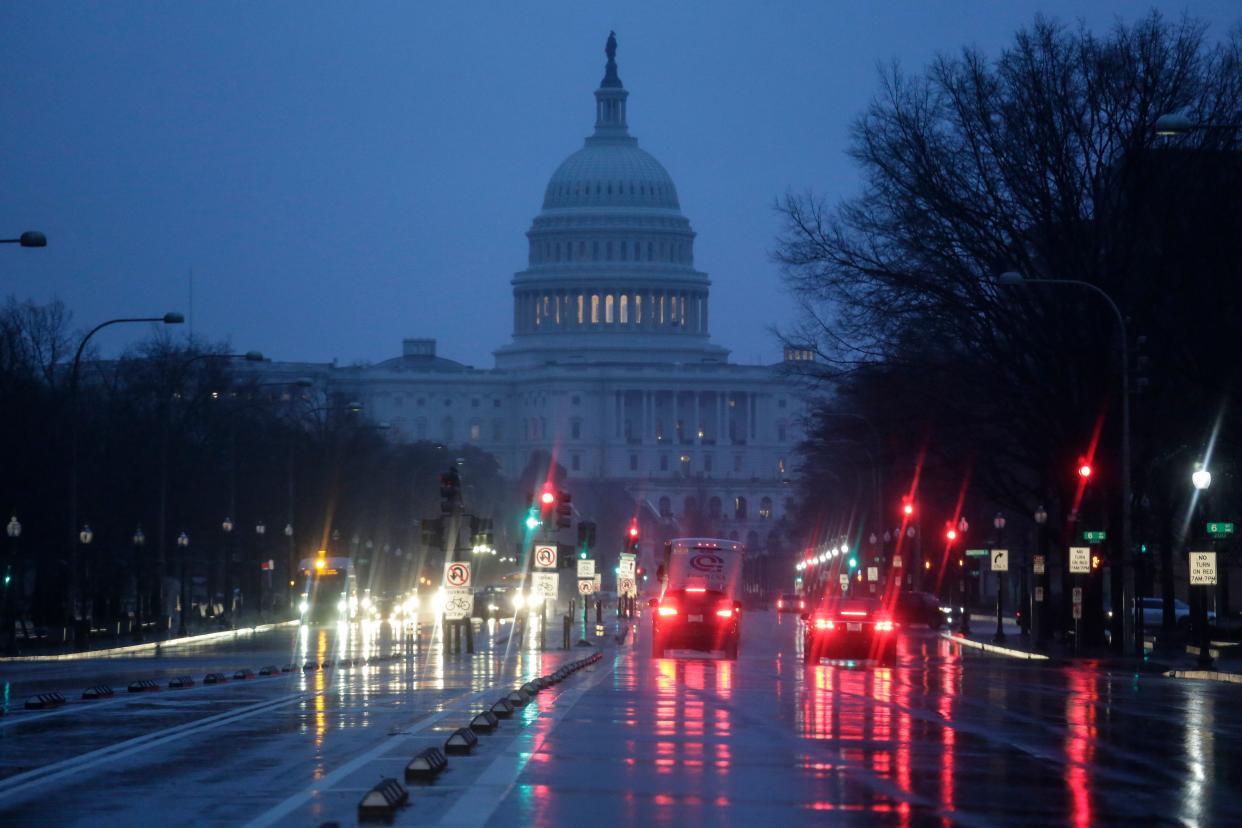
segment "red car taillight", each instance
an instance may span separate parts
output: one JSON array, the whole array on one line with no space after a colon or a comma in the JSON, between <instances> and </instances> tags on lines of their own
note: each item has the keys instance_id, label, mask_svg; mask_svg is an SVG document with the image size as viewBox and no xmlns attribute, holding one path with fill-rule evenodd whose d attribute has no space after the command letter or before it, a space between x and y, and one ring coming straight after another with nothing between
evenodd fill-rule
<instances>
[{"instance_id":1,"label":"red car taillight","mask_svg":"<svg viewBox=\"0 0 1242 828\"><path fill-rule=\"evenodd\" d=\"M660 605L657 610L660 615L666 617L675 616L679 613L676 607L667 605Z\"/></svg>"},{"instance_id":2,"label":"red car taillight","mask_svg":"<svg viewBox=\"0 0 1242 828\"><path fill-rule=\"evenodd\" d=\"M805 601L800 599L799 604L799 608L801 609L805 609Z\"/></svg>"},{"instance_id":3,"label":"red car taillight","mask_svg":"<svg viewBox=\"0 0 1242 828\"><path fill-rule=\"evenodd\" d=\"M877 621L874 628L878 631L888 632L894 630L894 623L890 620L884 620L880 621Z\"/></svg>"},{"instance_id":4,"label":"red car taillight","mask_svg":"<svg viewBox=\"0 0 1242 828\"><path fill-rule=\"evenodd\" d=\"M778 599L778 601L777 605L778 609L782 609L783 607L783 600Z\"/></svg>"},{"instance_id":5,"label":"red car taillight","mask_svg":"<svg viewBox=\"0 0 1242 828\"><path fill-rule=\"evenodd\" d=\"M835 628L835 624L831 619L821 618L816 618L814 624L816 629L822 629L831 630Z\"/></svg>"}]
</instances>

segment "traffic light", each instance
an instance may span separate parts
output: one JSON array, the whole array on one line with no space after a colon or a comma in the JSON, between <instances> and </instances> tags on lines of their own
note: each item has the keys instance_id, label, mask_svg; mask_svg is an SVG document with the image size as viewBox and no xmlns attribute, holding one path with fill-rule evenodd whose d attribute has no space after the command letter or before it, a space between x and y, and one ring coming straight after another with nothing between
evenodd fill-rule
<instances>
[{"instance_id":1,"label":"traffic light","mask_svg":"<svg viewBox=\"0 0 1242 828\"><path fill-rule=\"evenodd\" d=\"M631 522L627 532L625 547L626 552L637 555L640 548L640 531L637 522Z\"/></svg>"},{"instance_id":2,"label":"traffic light","mask_svg":"<svg viewBox=\"0 0 1242 828\"><path fill-rule=\"evenodd\" d=\"M528 511L527 515L524 522L527 529L533 531L539 527L542 522L540 518L538 506L532 505Z\"/></svg>"},{"instance_id":3,"label":"traffic light","mask_svg":"<svg viewBox=\"0 0 1242 828\"><path fill-rule=\"evenodd\" d=\"M580 521L578 524L578 547L588 549L593 548L596 542L596 523L588 521Z\"/></svg>"},{"instance_id":4,"label":"traffic light","mask_svg":"<svg viewBox=\"0 0 1242 828\"><path fill-rule=\"evenodd\" d=\"M441 510L443 514L451 514L457 509L461 502L461 482L459 474L455 468L450 468L440 476Z\"/></svg>"},{"instance_id":5,"label":"traffic light","mask_svg":"<svg viewBox=\"0 0 1242 828\"><path fill-rule=\"evenodd\" d=\"M572 523L572 507L571 503L572 497L570 493L566 491L559 491L556 503L556 524L557 528L569 528Z\"/></svg>"},{"instance_id":6,"label":"traffic light","mask_svg":"<svg viewBox=\"0 0 1242 828\"><path fill-rule=\"evenodd\" d=\"M957 539L958 535L956 528L949 524L946 529L945 534L946 540L951 543Z\"/></svg>"},{"instance_id":7,"label":"traffic light","mask_svg":"<svg viewBox=\"0 0 1242 828\"><path fill-rule=\"evenodd\" d=\"M1079 458L1077 469L1077 474L1085 480L1089 479L1093 472L1093 468L1089 461L1085 458Z\"/></svg>"},{"instance_id":8,"label":"traffic light","mask_svg":"<svg viewBox=\"0 0 1242 828\"><path fill-rule=\"evenodd\" d=\"M431 548L438 548L442 545L443 529L443 518L427 520L419 521L422 545Z\"/></svg>"},{"instance_id":9,"label":"traffic light","mask_svg":"<svg viewBox=\"0 0 1242 828\"><path fill-rule=\"evenodd\" d=\"M1098 554L1093 554L1091 558L1091 568L1093 572L1099 570L1102 564L1102 557Z\"/></svg>"},{"instance_id":10,"label":"traffic light","mask_svg":"<svg viewBox=\"0 0 1242 828\"><path fill-rule=\"evenodd\" d=\"M914 503L908 498L903 499L902 512L906 517L912 516L914 512Z\"/></svg>"},{"instance_id":11,"label":"traffic light","mask_svg":"<svg viewBox=\"0 0 1242 828\"><path fill-rule=\"evenodd\" d=\"M848 560L848 567L851 572L858 567L858 560L856 556L851 556Z\"/></svg>"}]
</instances>

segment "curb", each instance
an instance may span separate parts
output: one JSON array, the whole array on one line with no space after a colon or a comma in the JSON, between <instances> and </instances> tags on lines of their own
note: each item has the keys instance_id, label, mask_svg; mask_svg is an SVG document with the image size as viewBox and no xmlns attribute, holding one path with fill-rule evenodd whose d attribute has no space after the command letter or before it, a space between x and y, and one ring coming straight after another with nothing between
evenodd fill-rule
<instances>
[{"instance_id":1,"label":"curb","mask_svg":"<svg viewBox=\"0 0 1242 828\"><path fill-rule=\"evenodd\" d=\"M1163 674L1165 677L1179 679L1206 680L1233 683L1242 683L1242 674L1216 671L1194 670L1171 670Z\"/></svg>"},{"instance_id":2,"label":"curb","mask_svg":"<svg viewBox=\"0 0 1242 828\"><path fill-rule=\"evenodd\" d=\"M1050 657L1043 654L1003 647L998 645L988 644L948 633L940 633L940 638L961 646L969 647L993 654L1027 660L1049 661Z\"/></svg>"},{"instance_id":3,"label":"curb","mask_svg":"<svg viewBox=\"0 0 1242 828\"><path fill-rule=\"evenodd\" d=\"M298 624L297 619L283 622L235 629L159 641L97 650L80 651L50 655L17 656L0 658L0 663L13 662L34 662L79 660L157 650L161 648L200 643L230 637L248 636L278 628Z\"/></svg>"}]
</instances>

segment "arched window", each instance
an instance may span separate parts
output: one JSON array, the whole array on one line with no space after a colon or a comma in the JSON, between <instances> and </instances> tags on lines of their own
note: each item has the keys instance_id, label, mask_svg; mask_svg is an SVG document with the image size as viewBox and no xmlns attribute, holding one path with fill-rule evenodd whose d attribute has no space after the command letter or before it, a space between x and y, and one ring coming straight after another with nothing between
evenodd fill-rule
<instances>
[{"instance_id":1,"label":"arched window","mask_svg":"<svg viewBox=\"0 0 1242 828\"><path fill-rule=\"evenodd\" d=\"M619 324L628 324L628 302L629 298L627 294L623 294L620 296L619 307Z\"/></svg>"},{"instance_id":2,"label":"arched window","mask_svg":"<svg viewBox=\"0 0 1242 828\"><path fill-rule=\"evenodd\" d=\"M654 244L650 240L647 244L647 261L654 261Z\"/></svg>"},{"instance_id":3,"label":"arched window","mask_svg":"<svg viewBox=\"0 0 1242 828\"><path fill-rule=\"evenodd\" d=\"M604 320L606 324L613 324L614 296L608 293L605 297L605 307Z\"/></svg>"},{"instance_id":4,"label":"arched window","mask_svg":"<svg viewBox=\"0 0 1242 828\"><path fill-rule=\"evenodd\" d=\"M772 502L771 498L766 496L761 499L759 509L759 517L763 520L767 520L771 518L772 514Z\"/></svg>"},{"instance_id":5,"label":"arched window","mask_svg":"<svg viewBox=\"0 0 1242 828\"><path fill-rule=\"evenodd\" d=\"M739 520L743 520L747 519L747 503L745 498L741 496L737 496L735 499L735 518Z\"/></svg>"},{"instance_id":6,"label":"arched window","mask_svg":"<svg viewBox=\"0 0 1242 828\"><path fill-rule=\"evenodd\" d=\"M749 531L746 540L747 551L752 553L758 551L760 548L759 537L756 531Z\"/></svg>"},{"instance_id":7,"label":"arched window","mask_svg":"<svg viewBox=\"0 0 1242 828\"><path fill-rule=\"evenodd\" d=\"M591 294L591 324L599 324L600 318L600 312L599 303L600 298L598 294Z\"/></svg>"},{"instance_id":8,"label":"arched window","mask_svg":"<svg viewBox=\"0 0 1242 828\"><path fill-rule=\"evenodd\" d=\"M690 496L685 498L683 506L683 514L689 516L697 515L698 509L697 500L692 496Z\"/></svg>"},{"instance_id":9,"label":"arched window","mask_svg":"<svg viewBox=\"0 0 1242 828\"><path fill-rule=\"evenodd\" d=\"M606 241L605 249L606 247L605 257L607 261L611 261L613 258L613 246L612 241Z\"/></svg>"},{"instance_id":10,"label":"arched window","mask_svg":"<svg viewBox=\"0 0 1242 828\"><path fill-rule=\"evenodd\" d=\"M720 518L722 515L722 500L717 496L712 496L709 501L708 506L708 513L710 518Z\"/></svg>"},{"instance_id":11,"label":"arched window","mask_svg":"<svg viewBox=\"0 0 1242 828\"><path fill-rule=\"evenodd\" d=\"M665 497L661 497L658 503L659 513L661 517L670 517L672 513L671 510L671 501L666 495Z\"/></svg>"}]
</instances>

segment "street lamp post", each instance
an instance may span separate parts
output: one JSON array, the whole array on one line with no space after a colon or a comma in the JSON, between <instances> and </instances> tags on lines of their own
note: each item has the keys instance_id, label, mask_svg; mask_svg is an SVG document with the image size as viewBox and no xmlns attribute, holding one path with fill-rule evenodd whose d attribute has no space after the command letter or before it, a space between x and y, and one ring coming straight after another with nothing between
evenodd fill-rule
<instances>
[{"instance_id":1,"label":"street lamp post","mask_svg":"<svg viewBox=\"0 0 1242 828\"><path fill-rule=\"evenodd\" d=\"M1004 571L997 571L997 580L996 621L996 629L993 642L1002 643L1007 639L1003 629L1003 597L1005 585L1005 575ZM1003 533L1007 521L999 511L994 518L993 525L996 532L996 540L998 547L1003 543Z\"/></svg>"},{"instance_id":2,"label":"street lamp post","mask_svg":"<svg viewBox=\"0 0 1242 828\"><path fill-rule=\"evenodd\" d=\"M22 529L20 522L14 514L6 526L6 533L9 539L10 553L10 562L5 566L4 579L4 595L5 653L10 656L18 654L16 627L18 612L18 606L24 581L18 548L18 544ZM16 570L16 587L11 581Z\"/></svg>"},{"instance_id":3,"label":"street lamp post","mask_svg":"<svg viewBox=\"0 0 1242 828\"><path fill-rule=\"evenodd\" d=\"M131 317L110 319L97 325L84 336L76 351L70 372L70 486L69 501L70 551L68 586L68 611L75 622L75 636L79 645L84 644L86 636L89 632L89 625L83 630L79 620L79 594L80 590L78 566L78 543L74 542L78 535L78 408L77 404L81 359L87 345L93 336L104 328L118 324L143 323L182 324L184 320L183 314L171 312L159 317Z\"/></svg>"},{"instance_id":4,"label":"street lamp post","mask_svg":"<svg viewBox=\"0 0 1242 828\"><path fill-rule=\"evenodd\" d=\"M1210 650L1210 637L1208 629L1208 600L1211 589L1210 585L1199 586L1199 594L1195 609L1194 627L1197 634L1199 649L1196 665L1201 669L1212 669L1214 665ZM1201 519L1208 513L1207 500L1212 478L1211 473L1201 464L1197 464L1191 478L1193 487L1196 491L1196 503L1198 515ZM1189 588L1193 590L1197 587L1192 583ZM1202 520L1198 520L1195 525L1202 525Z\"/></svg>"},{"instance_id":5,"label":"street lamp post","mask_svg":"<svg viewBox=\"0 0 1242 828\"><path fill-rule=\"evenodd\" d=\"M969 594L966 569L964 565L959 565L959 589L962 606L959 631L963 636L971 633L970 618ZM955 530L956 534L953 539L965 544L965 534L969 527L968 521L962 516ZM964 560L960 556L959 561Z\"/></svg>"},{"instance_id":6,"label":"street lamp post","mask_svg":"<svg viewBox=\"0 0 1242 828\"><path fill-rule=\"evenodd\" d=\"M89 603L84 601L82 607L82 616L80 624L85 630L80 630L82 638L80 643L84 643L89 634L91 613L91 607ZM89 525L85 525L78 533L77 539L79 544L84 547L83 554L85 556L85 547L89 546L93 539L93 532Z\"/></svg>"},{"instance_id":7,"label":"street lamp post","mask_svg":"<svg viewBox=\"0 0 1242 828\"><path fill-rule=\"evenodd\" d=\"M223 566L220 574L222 582L223 599L222 604L223 610L218 622L223 626L232 624L233 614L233 605L231 577L232 563L232 532L235 527L231 517L226 516L220 525L224 534L221 557ZM230 503L230 507L234 504Z\"/></svg>"},{"instance_id":8,"label":"street lamp post","mask_svg":"<svg viewBox=\"0 0 1242 828\"><path fill-rule=\"evenodd\" d=\"M145 545L145 536L140 524L132 537L134 549L135 579L135 624L133 632L133 639L137 642L142 642L144 635L143 627L146 614L144 610L146 595L143 576L144 568L143 550Z\"/></svg>"},{"instance_id":9,"label":"street lamp post","mask_svg":"<svg viewBox=\"0 0 1242 828\"><path fill-rule=\"evenodd\" d=\"M255 524L256 544L256 552L255 557L258 567L257 576L259 584L257 592L258 597L256 610L258 618L262 618L265 600L270 597L271 587L271 570L262 557L264 553L264 541L266 530L266 524L261 520ZM252 575L256 572L252 568Z\"/></svg>"},{"instance_id":10,"label":"street lamp post","mask_svg":"<svg viewBox=\"0 0 1242 828\"><path fill-rule=\"evenodd\" d=\"M1026 278L1020 273L1009 271L999 275L997 282L1002 285L1050 284L1075 286L1088 289L1104 300L1115 316L1121 341L1120 373L1122 416L1121 451L1122 512L1121 521L1122 593L1122 621L1121 648L1124 653L1126 641L1132 641L1135 655L1141 659L1144 653L1140 604L1135 599L1135 578L1132 543L1131 443L1128 334L1125 319L1118 305L1108 293L1091 282L1073 279Z\"/></svg>"},{"instance_id":11,"label":"street lamp post","mask_svg":"<svg viewBox=\"0 0 1242 828\"><path fill-rule=\"evenodd\" d=\"M187 634L187 614L189 610L189 585L188 548L190 543L188 535L183 530L176 539L179 552L180 584L179 583L180 607L178 629L178 635L184 638Z\"/></svg>"}]
</instances>

